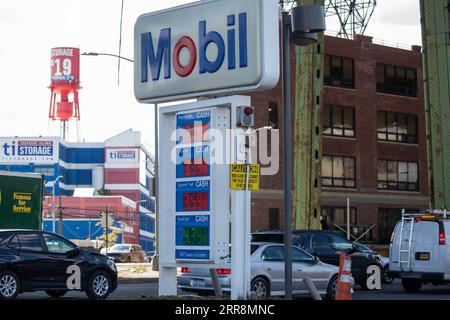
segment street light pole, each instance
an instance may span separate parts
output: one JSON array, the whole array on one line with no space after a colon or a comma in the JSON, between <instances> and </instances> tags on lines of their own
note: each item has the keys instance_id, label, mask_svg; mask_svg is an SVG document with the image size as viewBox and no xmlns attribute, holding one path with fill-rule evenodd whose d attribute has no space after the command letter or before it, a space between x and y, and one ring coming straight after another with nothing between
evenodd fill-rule
<instances>
[{"instance_id":1,"label":"street light pole","mask_svg":"<svg viewBox=\"0 0 450 320\"><path fill-rule=\"evenodd\" d=\"M285 256L285 297L288 301L292 299L292 154L291 150L292 146L291 127L291 77L290 70L291 66L290 59L290 47L289 38L291 25L289 12L283 12L282 15L283 56L282 60L283 76L283 118L284 134L283 138L284 144L284 195L285 217L285 230L284 234Z\"/></svg>"},{"instance_id":2,"label":"street light pole","mask_svg":"<svg viewBox=\"0 0 450 320\"><path fill-rule=\"evenodd\" d=\"M53 194L52 199L52 217L53 227L52 229L53 233L56 233L56 220L55 213L56 215L55 204L55 186L58 181L63 177L60 175L54 180L52 190L53 191L52 194Z\"/></svg>"},{"instance_id":3,"label":"street light pole","mask_svg":"<svg viewBox=\"0 0 450 320\"><path fill-rule=\"evenodd\" d=\"M317 42L317 32L325 31L324 6L308 6L296 7L291 10L291 14L282 10L281 20L282 28L282 60L283 78L282 89L284 133L283 141L284 141L283 149L284 165L284 198L285 216L284 239L285 265L285 300L292 300L292 178L293 174L292 169L292 128L291 69L290 43L299 46L305 46Z\"/></svg>"},{"instance_id":4,"label":"street light pole","mask_svg":"<svg viewBox=\"0 0 450 320\"><path fill-rule=\"evenodd\" d=\"M118 55L114 54L107 53L89 52L84 52L80 55L89 56L109 56L114 57L128 61L134 63L134 60Z\"/></svg>"}]
</instances>

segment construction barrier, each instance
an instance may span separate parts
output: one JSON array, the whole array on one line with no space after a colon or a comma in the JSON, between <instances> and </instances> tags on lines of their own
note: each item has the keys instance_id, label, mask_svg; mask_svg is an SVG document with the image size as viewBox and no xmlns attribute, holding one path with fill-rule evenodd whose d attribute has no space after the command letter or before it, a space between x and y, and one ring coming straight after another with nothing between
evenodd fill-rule
<instances>
[{"instance_id":1,"label":"construction barrier","mask_svg":"<svg viewBox=\"0 0 450 320\"><path fill-rule=\"evenodd\" d=\"M336 300L352 300L351 276L351 257L342 252L341 251L340 257L340 261L338 279L338 288L336 296Z\"/></svg>"}]
</instances>

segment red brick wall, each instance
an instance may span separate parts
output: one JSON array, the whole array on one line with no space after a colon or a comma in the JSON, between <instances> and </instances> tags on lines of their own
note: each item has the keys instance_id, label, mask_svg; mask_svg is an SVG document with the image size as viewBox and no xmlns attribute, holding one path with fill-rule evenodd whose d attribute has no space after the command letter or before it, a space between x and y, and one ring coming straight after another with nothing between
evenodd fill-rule
<instances>
[{"instance_id":1,"label":"red brick wall","mask_svg":"<svg viewBox=\"0 0 450 320\"><path fill-rule=\"evenodd\" d=\"M324 103L351 107L355 108L356 138L352 139L344 139L332 137L323 137L323 154L352 156L356 158L356 172L357 186L355 190L329 189L325 191L370 194L381 198L385 195L397 195L416 197L427 197L429 190L428 184L426 130L423 93L422 58L420 50L404 50L377 45L372 43L370 37L358 36L353 40L349 40L331 37L325 37L325 54L354 58L355 72L355 89L346 89L324 86ZM385 192L377 190L377 163L378 159L413 161L419 162L419 174L420 192ZM378 110L415 114L418 118L418 131L419 143L415 145L384 142L377 142L377 114ZM376 63L387 64L417 69L418 97L412 98L376 93ZM268 122L268 113L267 109L270 101L278 102L278 120L281 139L282 137L282 110L281 85L279 84L275 89L251 95L252 103L255 107L255 128L266 126ZM268 229L269 208L281 208L280 225L283 226L283 203L282 194L278 193L277 199L266 199L258 194L253 194L252 229ZM357 208L357 214L358 224L377 224L379 205L357 203L352 206ZM276 176L261 177L261 189L268 190L283 190L283 143L282 138L280 144L280 171ZM337 205L342 206L342 204L324 200L323 205ZM292 66L295 66L295 55L292 54ZM387 207L402 207L392 204Z\"/></svg>"}]
</instances>

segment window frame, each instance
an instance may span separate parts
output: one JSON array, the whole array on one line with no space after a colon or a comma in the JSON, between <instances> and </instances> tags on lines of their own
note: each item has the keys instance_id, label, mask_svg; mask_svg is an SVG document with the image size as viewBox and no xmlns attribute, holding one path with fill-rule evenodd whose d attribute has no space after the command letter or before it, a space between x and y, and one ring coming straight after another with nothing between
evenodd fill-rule
<instances>
[{"instance_id":1,"label":"window frame","mask_svg":"<svg viewBox=\"0 0 450 320\"><path fill-rule=\"evenodd\" d=\"M348 156L335 155L331 155L325 154L322 160L322 167L324 163L323 160L327 157L331 157L332 162L331 165L331 173L332 171L331 177L323 175L323 166L322 171L321 183L322 187L334 188L353 189L357 189L357 178L356 180L357 172L356 174L357 166L356 157ZM343 172L343 177L335 177L334 170L334 160L341 157L343 166L342 168ZM353 178L346 178L346 160L350 160L349 159L353 160ZM331 185L327 184L324 184L324 180L331 180ZM336 184L335 180L336 181L342 181L342 185ZM353 182L353 185L347 185L347 181Z\"/></svg>"},{"instance_id":2,"label":"window frame","mask_svg":"<svg viewBox=\"0 0 450 320\"><path fill-rule=\"evenodd\" d=\"M327 220L328 223L332 222L334 224L338 224L336 225L342 224L346 224L347 222L347 218L346 209L348 208L341 206L322 206L321 209L321 216L324 216L324 210L330 210L331 216L326 215L328 220L329 219L331 220L329 221ZM350 207L350 225L357 225L357 220L358 222L357 215L357 208L355 207ZM344 212L344 220L343 222L339 222L335 220L336 215L336 211L337 209L342 210L343 208Z\"/></svg>"},{"instance_id":3,"label":"window frame","mask_svg":"<svg viewBox=\"0 0 450 320\"><path fill-rule=\"evenodd\" d=\"M353 107L342 106L330 104L324 104L324 110L322 119L323 127L323 135L329 137L352 138L356 138L356 115L355 108ZM345 128L345 111L347 110L351 111L352 117L352 125L351 129ZM340 127L335 127L334 125L335 121L334 117L335 113L332 111L335 109L340 109ZM326 119L329 121L329 125L330 126L326 125L325 116L325 109L329 107L329 119ZM353 135L346 135L346 131L351 131ZM336 134L335 131L339 131L337 130L342 130L342 134ZM330 130L330 133L326 133L327 130Z\"/></svg>"},{"instance_id":4,"label":"window frame","mask_svg":"<svg viewBox=\"0 0 450 320\"><path fill-rule=\"evenodd\" d=\"M397 112L386 111L384 110L378 110L377 113L377 141L390 142L394 143L409 144L419 144L418 125L418 117L416 114L412 114ZM406 134L403 133L399 133L399 129L398 122L399 116L405 116L405 125L407 132ZM388 119L390 115L395 117L395 123L397 123L396 130L396 132L389 132ZM410 117L414 117L415 134L409 134L408 130L410 123L409 121ZM383 120L384 130L382 130L378 127L380 118L379 117L383 116ZM395 136L395 139L389 139L389 136ZM385 138L380 138L380 135L385 135ZM406 138L404 142L399 138Z\"/></svg>"},{"instance_id":5,"label":"window frame","mask_svg":"<svg viewBox=\"0 0 450 320\"><path fill-rule=\"evenodd\" d=\"M420 192L420 169L418 161L406 161L398 160L378 159L377 164L377 189L381 191L389 191L412 192ZM407 170L406 175L408 181L400 181L399 163L407 164ZM410 167L413 163L417 169L416 176L417 174L417 180L414 182L409 181L410 173ZM391 164L396 164L397 169L396 172L396 179L389 179L389 166ZM380 162L385 162L386 171L383 173L386 178L386 180L379 179L380 173ZM403 189L399 187L402 184L406 184L406 188ZM415 185L415 188L411 188L412 185ZM383 183L385 187L380 187Z\"/></svg>"},{"instance_id":6,"label":"window frame","mask_svg":"<svg viewBox=\"0 0 450 320\"><path fill-rule=\"evenodd\" d=\"M377 72L377 88L376 86L377 93L389 94L417 98L418 96L418 75L417 68L406 67L387 64L381 63L376 64ZM414 86L410 87L406 83L409 81L413 81L408 79L408 72L414 71ZM383 66L383 82L379 82L378 76L379 68ZM387 76L387 68L394 68L394 72L393 79L388 79L391 78ZM404 70L404 78L399 77L398 74L400 70ZM403 80L404 84L401 83Z\"/></svg>"},{"instance_id":7,"label":"window frame","mask_svg":"<svg viewBox=\"0 0 450 320\"><path fill-rule=\"evenodd\" d=\"M327 86L344 88L351 89L355 89L355 59L351 57L345 57L333 55L325 55L324 60L325 58L324 79L324 85ZM348 60L351 61L352 71L351 69L352 79L345 79L344 76L345 72L344 71L344 60ZM340 59L340 71L341 75L340 76L332 74L332 63L333 59ZM339 67L333 67L337 69ZM326 67L328 63L328 68ZM327 71L329 73L327 76Z\"/></svg>"}]
</instances>

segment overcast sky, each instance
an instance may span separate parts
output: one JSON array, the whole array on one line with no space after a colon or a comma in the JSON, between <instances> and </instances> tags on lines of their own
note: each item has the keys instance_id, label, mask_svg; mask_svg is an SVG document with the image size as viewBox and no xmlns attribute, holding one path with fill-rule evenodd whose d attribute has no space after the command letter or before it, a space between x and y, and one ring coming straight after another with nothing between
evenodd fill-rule
<instances>
[{"instance_id":1,"label":"overcast sky","mask_svg":"<svg viewBox=\"0 0 450 320\"><path fill-rule=\"evenodd\" d=\"M48 113L50 98L50 51L52 47L68 46L79 47L81 52L88 51L111 53L118 54L120 12L121 0L15 0L13 1L0 1L0 136L29 136L48 135ZM91 57L81 56L81 79L83 88L80 92L81 122L81 135L86 141L100 142L130 128L142 132L144 142L153 149L153 106L136 103L133 92L133 74L132 63L121 61L120 87L117 83L117 59L110 57ZM407 45L420 44L421 38L419 20L419 0L378 0L378 6L366 34L373 36L378 39ZM133 58L133 27L138 16L145 13L189 2L181 0L125 0L123 23L122 56ZM337 31L339 27L329 22L328 29ZM59 131L51 131L54 136Z\"/></svg>"}]
</instances>

